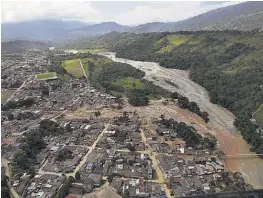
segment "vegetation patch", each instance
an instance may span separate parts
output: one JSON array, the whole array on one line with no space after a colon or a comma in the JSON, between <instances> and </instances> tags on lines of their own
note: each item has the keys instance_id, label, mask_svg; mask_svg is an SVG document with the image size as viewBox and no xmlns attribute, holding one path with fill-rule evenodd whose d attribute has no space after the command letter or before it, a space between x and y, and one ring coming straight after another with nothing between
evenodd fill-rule
<instances>
[{"instance_id":1,"label":"vegetation patch","mask_svg":"<svg viewBox=\"0 0 263 198\"><path fill-rule=\"evenodd\" d=\"M257 123L261 126L259 127L263 128L263 103L258 109L256 112L255 116Z\"/></svg>"},{"instance_id":2,"label":"vegetation patch","mask_svg":"<svg viewBox=\"0 0 263 198\"><path fill-rule=\"evenodd\" d=\"M15 91L16 90L4 90L6 91L1 91L1 103L3 103L9 98L10 98Z\"/></svg>"},{"instance_id":3,"label":"vegetation patch","mask_svg":"<svg viewBox=\"0 0 263 198\"><path fill-rule=\"evenodd\" d=\"M121 86L125 89L146 89L146 85L142 82L142 80L134 78L135 77L129 77L121 79L120 79L113 82L113 84Z\"/></svg>"},{"instance_id":4,"label":"vegetation patch","mask_svg":"<svg viewBox=\"0 0 263 198\"><path fill-rule=\"evenodd\" d=\"M56 78L57 76L56 72L44 72L46 73L41 73L36 75L36 78L40 80L46 80Z\"/></svg>"},{"instance_id":5,"label":"vegetation patch","mask_svg":"<svg viewBox=\"0 0 263 198\"><path fill-rule=\"evenodd\" d=\"M186 42L189 38L187 36L183 35L179 35L175 34L177 35L169 35L157 41L154 45L157 49L159 47L160 49L154 53L159 53L170 52L176 47Z\"/></svg>"},{"instance_id":6,"label":"vegetation patch","mask_svg":"<svg viewBox=\"0 0 263 198\"><path fill-rule=\"evenodd\" d=\"M229 75L234 74L235 74L244 70L246 70L250 68L249 66L242 66L244 67L239 67L231 69L231 68L228 69L222 72L226 73L224 74L231 74Z\"/></svg>"},{"instance_id":7,"label":"vegetation patch","mask_svg":"<svg viewBox=\"0 0 263 198\"><path fill-rule=\"evenodd\" d=\"M169 42L170 43L174 45L179 45L186 42L189 38L187 36L183 35L168 35L167 38Z\"/></svg>"},{"instance_id":8,"label":"vegetation patch","mask_svg":"<svg viewBox=\"0 0 263 198\"><path fill-rule=\"evenodd\" d=\"M64 67L67 71L70 74L76 77L76 78L80 78L84 76L84 74L80 64L80 61L77 59L73 60L66 60L62 63L62 67Z\"/></svg>"}]
</instances>

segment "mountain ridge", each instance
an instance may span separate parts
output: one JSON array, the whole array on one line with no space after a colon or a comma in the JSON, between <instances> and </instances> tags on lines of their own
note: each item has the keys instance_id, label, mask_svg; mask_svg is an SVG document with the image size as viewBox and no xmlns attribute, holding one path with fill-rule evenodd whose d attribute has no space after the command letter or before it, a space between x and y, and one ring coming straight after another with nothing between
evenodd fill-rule
<instances>
[{"instance_id":1,"label":"mountain ridge","mask_svg":"<svg viewBox=\"0 0 263 198\"><path fill-rule=\"evenodd\" d=\"M243 30L263 29L263 2L246 2L212 10L207 12L187 19L182 21L165 23L161 22L155 22L143 24L135 26L129 26L121 25L115 22L104 22L96 24L92 24L79 21L51 20L33 20L24 22L4 23L1 24L2 32L1 31L2 40L14 39L45 40L61 40L72 39L87 36L89 37L108 33L112 31L140 33L151 32L161 32L168 31L172 32L181 30L185 31L208 30L224 30L228 29Z\"/></svg>"}]
</instances>

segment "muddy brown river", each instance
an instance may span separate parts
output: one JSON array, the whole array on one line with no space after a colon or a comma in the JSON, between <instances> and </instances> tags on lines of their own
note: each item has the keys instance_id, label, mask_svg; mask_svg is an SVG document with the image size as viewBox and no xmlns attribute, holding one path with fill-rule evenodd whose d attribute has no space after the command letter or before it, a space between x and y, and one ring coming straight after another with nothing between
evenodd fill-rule
<instances>
[{"instance_id":1,"label":"muddy brown river","mask_svg":"<svg viewBox=\"0 0 263 198\"><path fill-rule=\"evenodd\" d=\"M263 160L250 151L250 147L240 135L233 124L235 117L231 112L220 106L212 103L210 101L208 92L201 86L191 80L187 71L161 67L158 63L152 62L146 62L130 60L116 57L114 52L104 52L99 54L107 57L116 62L126 63L145 72L145 79L171 92L175 91L189 98L189 100L197 103L202 110L208 112L210 120L208 124L211 133L215 135L219 141L220 147L229 157L226 161L226 165L229 170L242 172L246 180L256 188L263 188ZM174 86L166 81L173 82Z\"/></svg>"}]
</instances>

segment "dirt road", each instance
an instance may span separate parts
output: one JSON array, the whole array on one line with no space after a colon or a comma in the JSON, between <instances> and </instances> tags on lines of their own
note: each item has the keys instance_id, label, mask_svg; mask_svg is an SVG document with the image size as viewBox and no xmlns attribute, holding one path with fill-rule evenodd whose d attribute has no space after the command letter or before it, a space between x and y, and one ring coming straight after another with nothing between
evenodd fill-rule
<instances>
[{"instance_id":1,"label":"dirt road","mask_svg":"<svg viewBox=\"0 0 263 198\"><path fill-rule=\"evenodd\" d=\"M81 59L79 59L81 68L82 68L84 76L85 76L86 79L87 77L87 76L81 61Z\"/></svg>"}]
</instances>

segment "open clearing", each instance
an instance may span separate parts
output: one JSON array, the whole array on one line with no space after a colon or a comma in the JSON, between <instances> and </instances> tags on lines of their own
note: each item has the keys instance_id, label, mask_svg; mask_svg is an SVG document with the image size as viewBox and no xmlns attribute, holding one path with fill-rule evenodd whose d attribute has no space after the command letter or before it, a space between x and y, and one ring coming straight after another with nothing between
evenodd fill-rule
<instances>
[{"instance_id":1,"label":"open clearing","mask_svg":"<svg viewBox=\"0 0 263 198\"><path fill-rule=\"evenodd\" d=\"M56 72L44 72L46 73L41 73L36 75L36 78L40 80L44 80L56 78L57 77Z\"/></svg>"},{"instance_id":2,"label":"open clearing","mask_svg":"<svg viewBox=\"0 0 263 198\"><path fill-rule=\"evenodd\" d=\"M129 77L121 79L115 81L113 84L119 85L126 89L146 89L146 87L144 83L139 79L137 79L133 77Z\"/></svg>"},{"instance_id":3,"label":"open clearing","mask_svg":"<svg viewBox=\"0 0 263 198\"><path fill-rule=\"evenodd\" d=\"M84 76L83 70L82 69L80 65L80 62L77 58L76 60L67 60L62 63L62 65L67 71L69 73L78 78L80 78Z\"/></svg>"},{"instance_id":4,"label":"open clearing","mask_svg":"<svg viewBox=\"0 0 263 198\"><path fill-rule=\"evenodd\" d=\"M171 52L175 47L186 42L189 38L184 35L180 35L176 34L177 35L169 35L164 38L163 38L159 40L154 44L156 47L164 43L167 45L161 48L161 49L156 52L157 53Z\"/></svg>"},{"instance_id":5,"label":"open clearing","mask_svg":"<svg viewBox=\"0 0 263 198\"><path fill-rule=\"evenodd\" d=\"M2 90L1 93L1 103L3 103L9 98L10 98L15 91L16 90Z\"/></svg>"},{"instance_id":6,"label":"open clearing","mask_svg":"<svg viewBox=\"0 0 263 198\"><path fill-rule=\"evenodd\" d=\"M257 122L260 126L262 129L263 127L263 103L258 109L255 115L255 118Z\"/></svg>"}]
</instances>

